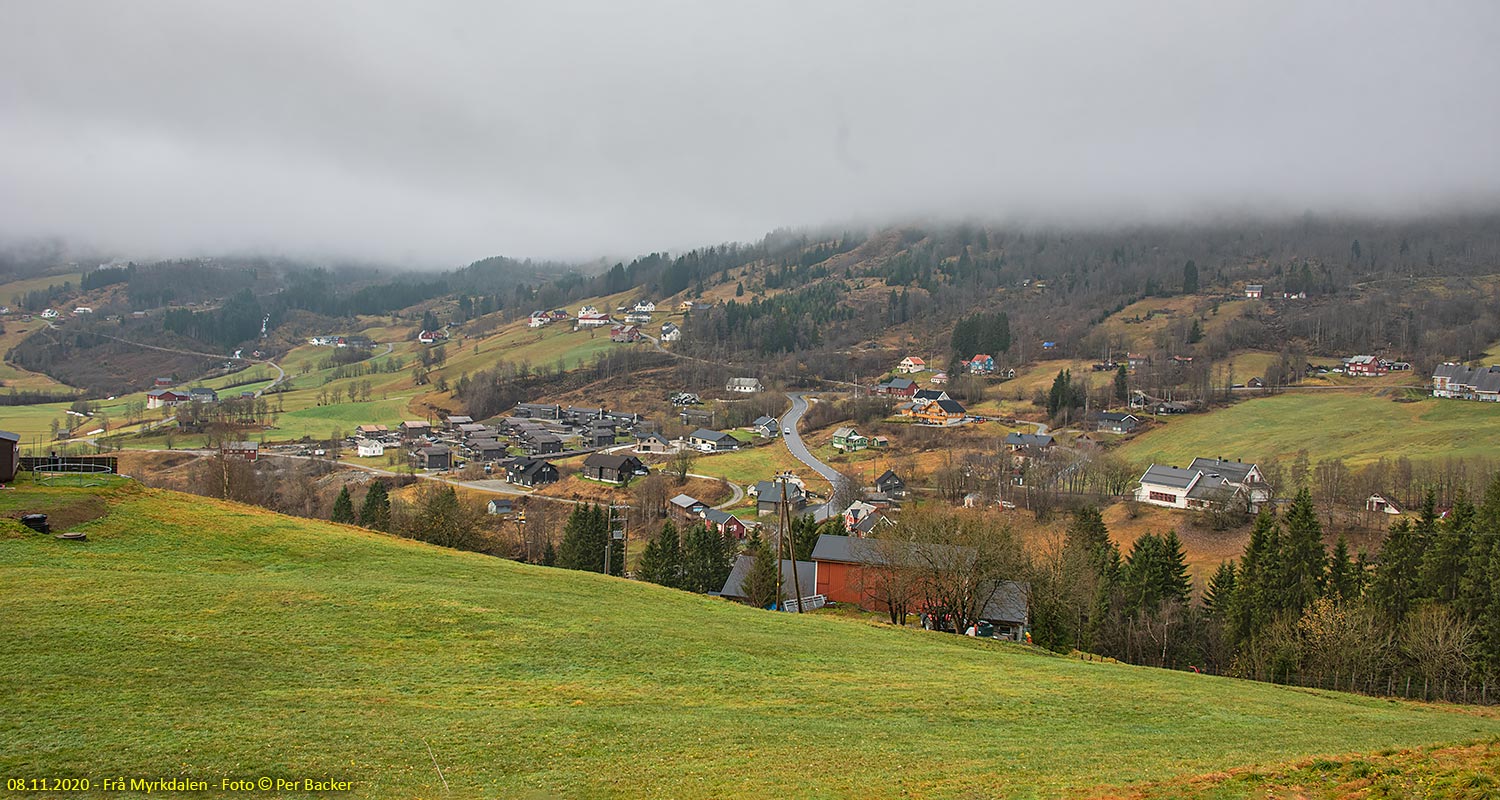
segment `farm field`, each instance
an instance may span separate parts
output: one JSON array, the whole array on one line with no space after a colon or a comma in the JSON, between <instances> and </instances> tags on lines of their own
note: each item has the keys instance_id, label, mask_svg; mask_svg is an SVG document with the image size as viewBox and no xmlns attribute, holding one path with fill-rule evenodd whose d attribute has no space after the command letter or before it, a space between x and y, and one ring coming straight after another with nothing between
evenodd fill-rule
<instances>
[{"instance_id":1,"label":"farm field","mask_svg":"<svg viewBox=\"0 0 1500 800\"><path fill-rule=\"evenodd\" d=\"M1500 408L1493 404L1428 398L1410 402L1395 402L1389 397L1363 393L1326 391L1322 392L1296 392L1244 401L1215 411L1172 418L1120 447L1121 454L1141 464L1151 462L1184 465L1196 455L1259 460L1275 457L1289 459L1305 448L1312 460L1342 457L1352 466L1403 455L1415 459L1493 455L1500 450Z\"/></svg>"},{"instance_id":2,"label":"farm field","mask_svg":"<svg viewBox=\"0 0 1500 800\"><path fill-rule=\"evenodd\" d=\"M449 551L384 535L129 484L100 491L23 486L0 497L0 603L0 638L11 667L0 674L0 770L8 774L203 776L273 774L351 779L353 797L522 796L1072 797L1109 787L1146 786L1230 768L1265 769L1314 757L1496 738L1500 722L1493 712L1383 700L1053 656L1019 645L896 628L839 615L780 615L654 586ZM12 518L38 507L90 535L85 544L26 533Z\"/></svg>"}]
</instances>

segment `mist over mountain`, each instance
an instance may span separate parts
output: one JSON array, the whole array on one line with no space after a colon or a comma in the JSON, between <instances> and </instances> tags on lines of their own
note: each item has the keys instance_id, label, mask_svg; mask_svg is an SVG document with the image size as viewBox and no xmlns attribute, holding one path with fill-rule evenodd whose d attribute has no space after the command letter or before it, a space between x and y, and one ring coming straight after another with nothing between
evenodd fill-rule
<instances>
[{"instance_id":1,"label":"mist over mountain","mask_svg":"<svg viewBox=\"0 0 1500 800\"><path fill-rule=\"evenodd\" d=\"M1024 7L991 4L761 3L741 7L585 2L564 5L166 2L147 4L7 3L0 43L0 238L59 237L82 248L152 258L211 252L262 252L449 268L493 254L576 261L755 238L773 228L972 218L1076 226L1316 214L1419 215L1495 208L1500 187L1493 86L1500 85L1500 7L1481 3L1143 3Z\"/></svg>"}]
</instances>

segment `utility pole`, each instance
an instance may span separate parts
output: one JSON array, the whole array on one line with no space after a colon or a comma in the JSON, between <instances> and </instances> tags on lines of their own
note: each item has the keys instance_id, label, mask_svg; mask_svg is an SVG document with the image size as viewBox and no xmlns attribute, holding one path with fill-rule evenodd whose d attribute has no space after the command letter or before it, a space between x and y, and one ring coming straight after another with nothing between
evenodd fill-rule
<instances>
[{"instance_id":1,"label":"utility pole","mask_svg":"<svg viewBox=\"0 0 1500 800\"><path fill-rule=\"evenodd\" d=\"M781 536L783 542L787 542L786 547L789 559L793 568L792 573L797 613L802 613L800 585L800 578L797 568L795 541L791 537L791 514L788 503L787 487L791 477L789 473L782 473L778 477L781 489L781 515L782 519ZM778 546L778 561L777 565L778 587L778 602L780 598L781 571L780 554L781 546Z\"/></svg>"},{"instance_id":2,"label":"utility pole","mask_svg":"<svg viewBox=\"0 0 1500 800\"><path fill-rule=\"evenodd\" d=\"M628 525L628 510L631 506L625 505L610 504L604 554L603 574L608 575L611 563L613 542L617 539L621 541L622 555L622 562L626 554L626 533ZM617 518L615 512L623 508L627 513L618 517L618 530L616 526ZM624 570L622 565L622 578Z\"/></svg>"},{"instance_id":3,"label":"utility pole","mask_svg":"<svg viewBox=\"0 0 1500 800\"><path fill-rule=\"evenodd\" d=\"M516 520L523 540L526 555L526 559L529 564L533 562L531 543L530 539L526 532L526 519L525 508L518 509Z\"/></svg>"}]
</instances>

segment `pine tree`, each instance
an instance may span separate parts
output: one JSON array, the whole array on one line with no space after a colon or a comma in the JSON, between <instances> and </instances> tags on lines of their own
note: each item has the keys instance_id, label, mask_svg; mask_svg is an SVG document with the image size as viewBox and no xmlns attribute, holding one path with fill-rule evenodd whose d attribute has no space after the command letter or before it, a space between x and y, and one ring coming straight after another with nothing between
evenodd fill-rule
<instances>
[{"instance_id":1,"label":"pine tree","mask_svg":"<svg viewBox=\"0 0 1500 800\"><path fill-rule=\"evenodd\" d=\"M743 297L744 293L744 285L742 281L736 284L735 297Z\"/></svg>"},{"instance_id":2,"label":"pine tree","mask_svg":"<svg viewBox=\"0 0 1500 800\"><path fill-rule=\"evenodd\" d=\"M641 580L679 589L682 583L682 552L676 527L672 521L667 520L658 535L649 542L643 552L637 574Z\"/></svg>"},{"instance_id":3,"label":"pine tree","mask_svg":"<svg viewBox=\"0 0 1500 800\"><path fill-rule=\"evenodd\" d=\"M1298 617L1312 602L1323 594L1323 582L1328 559L1322 539L1322 529L1317 517L1310 492L1304 488L1299 491L1285 515L1286 534L1282 550L1280 610Z\"/></svg>"},{"instance_id":4,"label":"pine tree","mask_svg":"<svg viewBox=\"0 0 1500 800\"><path fill-rule=\"evenodd\" d=\"M332 522L346 524L356 524L356 519L352 502L347 485L343 485L333 505L330 518Z\"/></svg>"},{"instance_id":5,"label":"pine tree","mask_svg":"<svg viewBox=\"0 0 1500 800\"><path fill-rule=\"evenodd\" d=\"M1195 344L1201 342L1203 338L1202 328L1200 322L1196 319L1194 319L1187 338L1188 344Z\"/></svg>"},{"instance_id":6,"label":"pine tree","mask_svg":"<svg viewBox=\"0 0 1500 800\"><path fill-rule=\"evenodd\" d=\"M1191 593L1192 585L1187 568L1184 548L1175 530L1170 530L1163 540L1162 555L1164 559L1163 580L1161 591L1163 597L1186 603Z\"/></svg>"},{"instance_id":7,"label":"pine tree","mask_svg":"<svg viewBox=\"0 0 1500 800\"><path fill-rule=\"evenodd\" d=\"M751 541L748 554L752 560L750 569L741 586L741 591L749 604L759 608L771 608L778 604L778 561L769 546L757 536Z\"/></svg>"},{"instance_id":8,"label":"pine tree","mask_svg":"<svg viewBox=\"0 0 1500 800\"><path fill-rule=\"evenodd\" d=\"M364 527L376 530L385 531L390 530L390 500L384 481L377 480L372 482L363 501L359 518L359 524Z\"/></svg>"},{"instance_id":9,"label":"pine tree","mask_svg":"<svg viewBox=\"0 0 1500 800\"><path fill-rule=\"evenodd\" d=\"M1124 402L1129 398L1127 364L1121 363L1118 368L1114 378L1114 391L1116 400Z\"/></svg>"},{"instance_id":10,"label":"pine tree","mask_svg":"<svg viewBox=\"0 0 1500 800\"><path fill-rule=\"evenodd\" d=\"M553 542L549 540L544 548L541 560L543 566L553 567L557 565L557 553L555 548Z\"/></svg>"}]
</instances>

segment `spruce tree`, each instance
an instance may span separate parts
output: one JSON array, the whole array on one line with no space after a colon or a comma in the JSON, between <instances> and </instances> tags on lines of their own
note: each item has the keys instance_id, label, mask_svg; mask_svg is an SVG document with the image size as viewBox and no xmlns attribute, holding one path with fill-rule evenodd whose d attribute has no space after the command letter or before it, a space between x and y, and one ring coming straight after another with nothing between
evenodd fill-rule
<instances>
[{"instance_id":1,"label":"spruce tree","mask_svg":"<svg viewBox=\"0 0 1500 800\"><path fill-rule=\"evenodd\" d=\"M679 538L675 524L669 520L664 523L658 535L651 540L643 551L641 561L638 568L638 577L642 580L679 589L682 583L682 553Z\"/></svg>"},{"instance_id":2,"label":"spruce tree","mask_svg":"<svg viewBox=\"0 0 1500 800\"><path fill-rule=\"evenodd\" d=\"M356 519L352 502L347 485L344 484L334 502L330 518L332 522L346 524L356 524Z\"/></svg>"},{"instance_id":3,"label":"spruce tree","mask_svg":"<svg viewBox=\"0 0 1500 800\"><path fill-rule=\"evenodd\" d=\"M1128 376L1127 365L1123 363L1119 365L1114 378L1114 392L1116 400L1123 402L1127 401L1129 396L1128 385Z\"/></svg>"},{"instance_id":4,"label":"spruce tree","mask_svg":"<svg viewBox=\"0 0 1500 800\"><path fill-rule=\"evenodd\" d=\"M1317 517L1310 492L1304 488L1298 492L1284 517L1285 537L1281 560L1281 593L1279 607L1281 611L1297 617L1323 593L1323 582L1328 559L1322 539L1322 529Z\"/></svg>"},{"instance_id":5,"label":"spruce tree","mask_svg":"<svg viewBox=\"0 0 1500 800\"><path fill-rule=\"evenodd\" d=\"M1238 570L1235 589L1228 613L1230 640L1236 642L1246 642L1258 633L1273 618L1272 597L1276 580L1280 546L1278 526L1273 512L1267 507L1258 514Z\"/></svg>"},{"instance_id":6,"label":"spruce tree","mask_svg":"<svg viewBox=\"0 0 1500 800\"><path fill-rule=\"evenodd\" d=\"M376 530L385 531L390 529L390 500L384 481L376 480L370 485L362 505L359 518L359 524L364 527Z\"/></svg>"},{"instance_id":7,"label":"spruce tree","mask_svg":"<svg viewBox=\"0 0 1500 800\"><path fill-rule=\"evenodd\" d=\"M733 560L732 554L727 552L725 540L718 532L709 529L700 521L689 527L683 537L682 588L699 594L720 590L728 576Z\"/></svg>"},{"instance_id":8,"label":"spruce tree","mask_svg":"<svg viewBox=\"0 0 1500 800\"><path fill-rule=\"evenodd\" d=\"M553 542L549 540L546 545L543 551L541 562L543 566L553 567L557 565L557 553L555 548Z\"/></svg>"},{"instance_id":9,"label":"spruce tree","mask_svg":"<svg viewBox=\"0 0 1500 800\"><path fill-rule=\"evenodd\" d=\"M1234 560L1221 563L1210 579L1204 591L1203 600L1204 609L1210 618L1222 623L1226 623L1234 603L1236 576L1236 566Z\"/></svg>"},{"instance_id":10,"label":"spruce tree","mask_svg":"<svg viewBox=\"0 0 1500 800\"><path fill-rule=\"evenodd\" d=\"M1402 519L1391 526L1381 548L1379 562L1374 574L1370 590L1376 606L1394 624L1403 619L1416 600L1419 587L1417 577L1421 562L1421 552L1418 548L1418 537L1410 520Z\"/></svg>"},{"instance_id":11,"label":"spruce tree","mask_svg":"<svg viewBox=\"0 0 1500 800\"><path fill-rule=\"evenodd\" d=\"M1325 595L1336 602L1344 603L1356 600L1359 595L1357 565L1351 561L1346 540L1341 534L1329 558Z\"/></svg>"},{"instance_id":12,"label":"spruce tree","mask_svg":"<svg viewBox=\"0 0 1500 800\"><path fill-rule=\"evenodd\" d=\"M604 565L604 551L608 524L605 510L591 504L574 506L564 527L562 542L557 549L557 565L564 568L585 571L602 572ZM612 570L612 575L619 573Z\"/></svg>"},{"instance_id":13,"label":"spruce tree","mask_svg":"<svg viewBox=\"0 0 1500 800\"><path fill-rule=\"evenodd\" d=\"M1184 271L1183 290L1184 294L1193 294L1199 291L1199 274L1195 261L1189 259L1184 266Z\"/></svg>"},{"instance_id":14,"label":"spruce tree","mask_svg":"<svg viewBox=\"0 0 1500 800\"><path fill-rule=\"evenodd\" d=\"M1423 552L1421 572L1421 594L1423 598L1451 604L1457 600L1477 520L1477 510L1464 493L1460 492L1454 503L1451 515L1445 520L1437 521L1429 543Z\"/></svg>"},{"instance_id":15,"label":"spruce tree","mask_svg":"<svg viewBox=\"0 0 1500 800\"><path fill-rule=\"evenodd\" d=\"M759 608L771 608L779 604L778 591L778 577L779 563L771 548L757 535L750 543L748 555L752 559L749 571L741 586L741 591L749 604ZM783 587L783 595L787 587Z\"/></svg>"}]
</instances>

